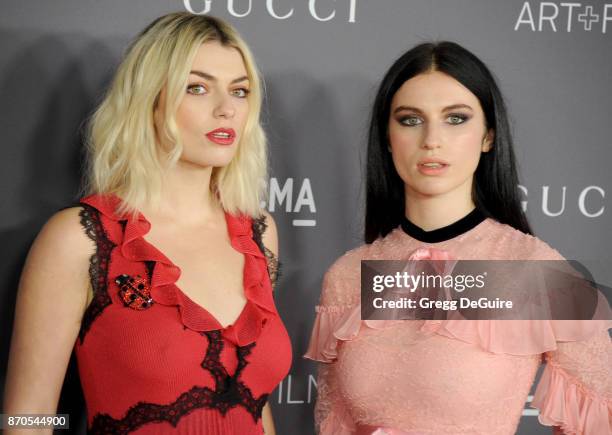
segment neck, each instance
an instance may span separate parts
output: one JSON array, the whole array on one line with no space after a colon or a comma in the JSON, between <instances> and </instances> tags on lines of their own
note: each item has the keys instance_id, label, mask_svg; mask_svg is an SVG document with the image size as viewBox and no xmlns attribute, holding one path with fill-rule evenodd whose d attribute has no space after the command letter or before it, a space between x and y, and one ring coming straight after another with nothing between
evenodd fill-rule
<instances>
[{"instance_id":1,"label":"neck","mask_svg":"<svg viewBox=\"0 0 612 435\"><path fill-rule=\"evenodd\" d=\"M179 161L173 167L165 169L162 175L163 179L160 204L156 207L146 210L145 215L155 217L159 220L168 220L185 225L198 224L204 221L208 221L222 213L222 209L211 191L210 186L212 171L212 167L200 167Z\"/></svg>"},{"instance_id":2,"label":"neck","mask_svg":"<svg viewBox=\"0 0 612 435\"><path fill-rule=\"evenodd\" d=\"M461 219L474 210L475 206L470 193L459 195L455 192L450 192L444 195L425 195L411 192L406 188L405 203L405 215L408 220L415 225L426 231L430 231L445 227Z\"/></svg>"}]
</instances>

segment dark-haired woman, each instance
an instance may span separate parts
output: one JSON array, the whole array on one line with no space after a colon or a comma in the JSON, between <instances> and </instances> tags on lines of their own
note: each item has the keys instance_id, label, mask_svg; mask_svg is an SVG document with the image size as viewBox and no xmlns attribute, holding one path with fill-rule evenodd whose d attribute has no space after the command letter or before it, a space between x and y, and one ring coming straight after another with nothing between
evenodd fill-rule
<instances>
[{"instance_id":1,"label":"dark-haired woman","mask_svg":"<svg viewBox=\"0 0 612 435\"><path fill-rule=\"evenodd\" d=\"M307 357L320 362L315 423L320 434L514 434L537 370L543 359L548 363L531 404L540 409L540 423L556 427L558 433L595 435L612 433L612 348L607 330L612 325L605 321L566 322L540 321L403 321L379 322L360 319L360 263L361 259L388 260L424 259L549 260L563 259L559 253L533 236L519 202L516 166L503 98L488 68L470 52L455 43L421 44L398 58L381 83L373 108L369 136L367 164L366 244L345 254L327 271Z\"/></svg>"}]
</instances>

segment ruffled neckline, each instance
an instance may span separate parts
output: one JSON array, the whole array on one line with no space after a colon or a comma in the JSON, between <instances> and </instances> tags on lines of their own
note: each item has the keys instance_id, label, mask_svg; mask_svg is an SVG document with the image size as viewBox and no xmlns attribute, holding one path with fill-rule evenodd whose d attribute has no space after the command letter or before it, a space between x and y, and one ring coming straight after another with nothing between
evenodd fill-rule
<instances>
[{"instance_id":1,"label":"ruffled neckline","mask_svg":"<svg viewBox=\"0 0 612 435\"><path fill-rule=\"evenodd\" d=\"M181 321L185 327L198 332L220 330L225 338L239 346L243 346L256 341L269 319L277 315L272 295L271 283L267 276L267 267L265 257L253 239L252 226L252 219L244 215L237 216L225 212L225 218L232 247L244 255L243 284L246 303L236 320L225 328L208 310L195 302L176 285L181 273L180 268L176 265L157 248L143 237L151 230L151 224L142 213L130 214L119 214L117 210L121 203L121 199L114 195L91 195L80 201L99 210L105 217L123 224L123 232L121 240L117 240L118 248L125 259L140 262L151 262L155 264L151 279L151 296L155 303L167 306L177 306Z\"/></svg>"},{"instance_id":2,"label":"ruffled neckline","mask_svg":"<svg viewBox=\"0 0 612 435\"><path fill-rule=\"evenodd\" d=\"M418 325L417 329L424 336L434 334L457 340L477 346L483 350L494 354L525 355L534 355L556 350L558 342L575 341L584 341L603 331L612 327L612 322L609 318L607 303L603 297L594 318L602 320L581 320L577 321L559 320L470 320L455 318L440 320L361 320L361 304L316 306L317 313L308 349L304 357L320 362L331 362L337 359L339 342L355 340L363 328L378 330L396 327L407 324ZM406 260L432 260L440 270L450 270L455 259L447 250L433 248L418 248Z\"/></svg>"}]
</instances>

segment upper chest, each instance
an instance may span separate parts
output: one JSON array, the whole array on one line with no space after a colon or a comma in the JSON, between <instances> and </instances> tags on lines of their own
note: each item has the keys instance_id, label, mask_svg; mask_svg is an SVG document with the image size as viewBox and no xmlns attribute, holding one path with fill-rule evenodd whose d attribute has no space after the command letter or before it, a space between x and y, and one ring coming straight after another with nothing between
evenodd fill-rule
<instances>
[{"instance_id":1,"label":"upper chest","mask_svg":"<svg viewBox=\"0 0 612 435\"><path fill-rule=\"evenodd\" d=\"M225 286L242 286L242 273L244 265L244 255L233 247L227 231L221 227L202 227L187 229L165 228L152 229L145 237L148 243L152 245L163 254L176 266L182 271L178 282L193 284L197 288L206 287L206 283L215 283Z\"/></svg>"}]
</instances>

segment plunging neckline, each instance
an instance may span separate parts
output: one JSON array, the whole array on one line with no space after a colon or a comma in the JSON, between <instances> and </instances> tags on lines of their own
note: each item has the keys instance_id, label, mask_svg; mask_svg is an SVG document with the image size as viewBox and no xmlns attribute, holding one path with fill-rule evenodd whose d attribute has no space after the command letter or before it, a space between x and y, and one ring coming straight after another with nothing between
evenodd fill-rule
<instances>
[{"instance_id":1,"label":"plunging neckline","mask_svg":"<svg viewBox=\"0 0 612 435\"><path fill-rule=\"evenodd\" d=\"M268 321L278 317L272 294L272 288L268 273L265 255L254 237L253 218L245 214L237 214L225 213L225 219L232 248L244 254L243 279L243 290L246 301L239 314L230 324L223 326L215 316L203 306L197 303L176 285L182 270L153 244L143 238L150 231L151 225L144 215L137 210L133 214L128 211L119 211L122 203L121 199L115 194L93 194L84 198L79 202L93 207L105 216L101 223L101 230L107 232L110 242L115 248L109 261L114 265L113 274L150 272L150 296L154 302L152 309L156 311L165 307L173 309L183 327L199 333L215 330L220 330L224 339L238 346L245 346L256 341L265 328ZM115 287L114 276L109 278L108 284Z\"/></svg>"},{"instance_id":2,"label":"plunging neckline","mask_svg":"<svg viewBox=\"0 0 612 435\"><path fill-rule=\"evenodd\" d=\"M230 242L231 248L240 253L243 257L242 275L243 273L242 285L243 295L245 299L245 303L234 321L225 326L223 326L216 316L201 304L193 300L176 282L173 284L179 294L190 303L200 308L210 319L213 322L217 325L219 330L226 330L232 328L236 328L236 326L245 314L250 301L246 294L245 281L246 263L247 261L246 254L240 251L233 245L228 222L228 213L224 211L224 218L225 226ZM139 211L140 217L147 223L149 228L146 233L142 235L142 239L151 249L155 251L171 265L177 269L179 273L179 278L182 273L182 268L173 261L160 249L153 243L146 239L146 234L150 233L152 226L151 222L143 213Z\"/></svg>"}]
</instances>

